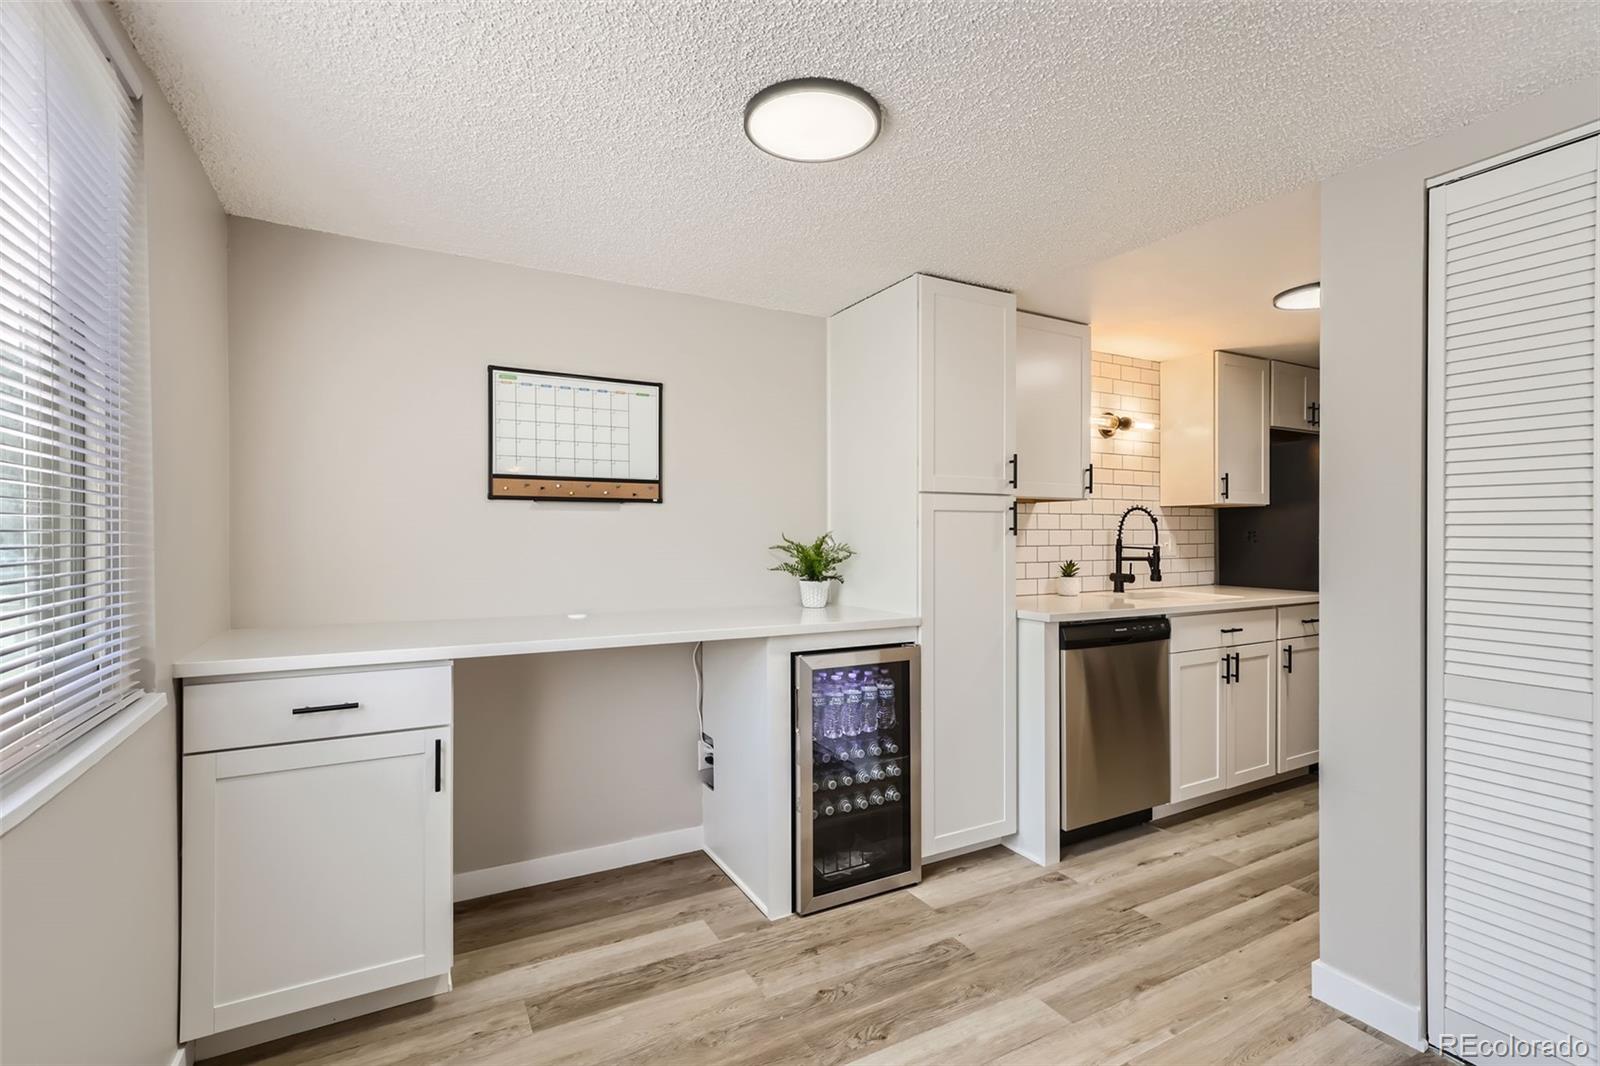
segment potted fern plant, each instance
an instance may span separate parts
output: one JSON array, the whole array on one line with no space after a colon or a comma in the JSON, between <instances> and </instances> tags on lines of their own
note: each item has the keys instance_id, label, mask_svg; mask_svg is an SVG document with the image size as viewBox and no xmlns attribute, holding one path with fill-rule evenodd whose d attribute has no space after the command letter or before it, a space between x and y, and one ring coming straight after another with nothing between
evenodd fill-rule
<instances>
[{"instance_id":1,"label":"potted fern plant","mask_svg":"<svg viewBox=\"0 0 1600 1066\"><path fill-rule=\"evenodd\" d=\"M1082 579L1079 573L1078 565L1075 560L1066 560L1059 565L1058 575L1055 580L1056 594L1064 596L1077 596L1081 594L1082 588Z\"/></svg>"},{"instance_id":2,"label":"potted fern plant","mask_svg":"<svg viewBox=\"0 0 1600 1066\"><path fill-rule=\"evenodd\" d=\"M827 606L832 581L844 581L837 568L857 553L847 544L837 541L830 531L810 542L797 541L782 535L782 543L771 546L771 550L781 553L788 558L769 569L788 573L799 580L802 607L819 608Z\"/></svg>"}]
</instances>

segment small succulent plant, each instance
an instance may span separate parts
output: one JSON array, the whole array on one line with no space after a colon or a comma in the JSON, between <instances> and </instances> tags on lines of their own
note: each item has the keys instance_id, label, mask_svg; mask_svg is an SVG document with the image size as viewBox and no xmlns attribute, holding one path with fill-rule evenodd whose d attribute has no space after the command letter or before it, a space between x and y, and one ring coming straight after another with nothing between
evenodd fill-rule
<instances>
[{"instance_id":1,"label":"small succulent plant","mask_svg":"<svg viewBox=\"0 0 1600 1066\"><path fill-rule=\"evenodd\" d=\"M1061 563L1059 567L1059 576L1066 578L1078 576L1079 570L1078 563L1074 560L1068 560Z\"/></svg>"}]
</instances>

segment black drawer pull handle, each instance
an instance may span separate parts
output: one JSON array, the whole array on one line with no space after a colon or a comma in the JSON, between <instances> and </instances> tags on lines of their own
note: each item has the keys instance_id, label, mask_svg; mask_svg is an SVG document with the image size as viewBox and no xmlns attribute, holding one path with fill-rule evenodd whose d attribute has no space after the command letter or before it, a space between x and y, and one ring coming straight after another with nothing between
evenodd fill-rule
<instances>
[{"instance_id":1,"label":"black drawer pull handle","mask_svg":"<svg viewBox=\"0 0 1600 1066\"><path fill-rule=\"evenodd\" d=\"M1303 625L1313 625L1319 623L1319 619L1315 617L1311 618L1306 618L1301 620Z\"/></svg>"},{"instance_id":2,"label":"black drawer pull handle","mask_svg":"<svg viewBox=\"0 0 1600 1066\"><path fill-rule=\"evenodd\" d=\"M360 706L359 702L343 702L334 704L309 706L294 708L290 711L294 715L310 714L336 711L358 709Z\"/></svg>"},{"instance_id":3,"label":"black drawer pull handle","mask_svg":"<svg viewBox=\"0 0 1600 1066\"><path fill-rule=\"evenodd\" d=\"M437 793L442 791L442 739L436 739L435 744L435 786L434 791Z\"/></svg>"},{"instance_id":4,"label":"black drawer pull handle","mask_svg":"<svg viewBox=\"0 0 1600 1066\"><path fill-rule=\"evenodd\" d=\"M1231 627L1229 628L1221 628L1219 633L1226 634L1231 634L1243 632L1243 627Z\"/></svg>"},{"instance_id":5,"label":"black drawer pull handle","mask_svg":"<svg viewBox=\"0 0 1600 1066\"><path fill-rule=\"evenodd\" d=\"M1015 452L1009 460L1011 468L1010 487L1017 488L1019 479L1019 465L1018 456Z\"/></svg>"},{"instance_id":6,"label":"black drawer pull handle","mask_svg":"<svg viewBox=\"0 0 1600 1066\"><path fill-rule=\"evenodd\" d=\"M1094 466L1091 462L1086 469L1087 476L1086 491L1086 495L1092 495L1094 491Z\"/></svg>"},{"instance_id":7,"label":"black drawer pull handle","mask_svg":"<svg viewBox=\"0 0 1600 1066\"><path fill-rule=\"evenodd\" d=\"M1221 474L1221 497L1226 501L1229 497L1229 482L1230 478L1228 473Z\"/></svg>"},{"instance_id":8,"label":"black drawer pull handle","mask_svg":"<svg viewBox=\"0 0 1600 1066\"><path fill-rule=\"evenodd\" d=\"M1284 648L1284 662L1283 667L1286 673L1292 673L1293 669L1293 644L1286 644Z\"/></svg>"}]
</instances>

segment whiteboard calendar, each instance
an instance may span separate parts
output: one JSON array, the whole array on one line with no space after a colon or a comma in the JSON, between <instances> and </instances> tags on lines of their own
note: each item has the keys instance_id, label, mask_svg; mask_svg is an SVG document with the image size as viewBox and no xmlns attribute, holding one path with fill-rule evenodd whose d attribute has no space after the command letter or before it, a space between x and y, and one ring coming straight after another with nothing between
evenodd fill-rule
<instances>
[{"instance_id":1,"label":"whiteboard calendar","mask_svg":"<svg viewBox=\"0 0 1600 1066\"><path fill-rule=\"evenodd\" d=\"M490 497L495 498L555 498L660 502L661 471L661 384L491 366L489 370L491 415Z\"/></svg>"}]
</instances>

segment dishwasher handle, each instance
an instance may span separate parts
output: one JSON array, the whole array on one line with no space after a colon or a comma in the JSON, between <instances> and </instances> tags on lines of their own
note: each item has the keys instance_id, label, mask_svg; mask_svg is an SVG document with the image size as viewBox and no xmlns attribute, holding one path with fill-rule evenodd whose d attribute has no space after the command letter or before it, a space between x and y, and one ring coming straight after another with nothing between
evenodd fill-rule
<instances>
[{"instance_id":1,"label":"dishwasher handle","mask_svg":"<svg viewBox=\"0 0 1600 1066\"><path fill-rule=\"evenodd\" d=\"M1170 638L1171 628L1168 620L1163 616L1061 624L1060 647L1064 650L1165 641Z\"/></svg>"}]
</instances>

